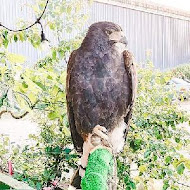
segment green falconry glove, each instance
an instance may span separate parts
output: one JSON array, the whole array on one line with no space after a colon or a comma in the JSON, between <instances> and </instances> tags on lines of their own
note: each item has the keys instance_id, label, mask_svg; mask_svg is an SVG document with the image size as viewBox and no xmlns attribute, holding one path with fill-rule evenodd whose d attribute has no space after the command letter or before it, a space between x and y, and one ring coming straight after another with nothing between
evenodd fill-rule
<instances>
[{"instance_id":1,"label":"green falconry glove","mask_svg":"<svg viewBox=\"0 0 190 190\"><path fill-rule=\"evenodd\" d=\"M114 162L113 155L105 148L100 148L98 149L97 149L89 155L88 163L87 166L86 170L85 175L82 179L81 185L82 189L83 190L108 190L108 183L107 185L108 180L108 176L113 175L113 168Z\"/></svg>"}]
</instances>

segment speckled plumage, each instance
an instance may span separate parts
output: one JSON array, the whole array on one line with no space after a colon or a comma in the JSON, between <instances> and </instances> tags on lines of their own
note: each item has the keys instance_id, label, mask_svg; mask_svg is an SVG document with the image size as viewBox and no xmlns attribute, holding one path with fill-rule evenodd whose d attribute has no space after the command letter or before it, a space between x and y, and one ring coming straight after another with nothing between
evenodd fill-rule
<instances>
[{"instance_id":1,"label":"speckled plumage","mask_svg":"<svg viewBox=\"0 0 190 190\"><path fill-rule=\"evenodd\" d=\"M126 49L125 41L110 40L107 32L112 31L120 32L121 28L116 24L109 22L100 22L92 25L89 30L80 48L76 50L71 54L68 65L67 76L67 103L69 123L73 142L76 149L80 152L82 149L83 142L89 133L91 133L93 129L96 125L100 125L111 131L123 120L128 124L130 118L136 90L136 72L133 64L131 54Z\"/></svg>"}]
</instances>

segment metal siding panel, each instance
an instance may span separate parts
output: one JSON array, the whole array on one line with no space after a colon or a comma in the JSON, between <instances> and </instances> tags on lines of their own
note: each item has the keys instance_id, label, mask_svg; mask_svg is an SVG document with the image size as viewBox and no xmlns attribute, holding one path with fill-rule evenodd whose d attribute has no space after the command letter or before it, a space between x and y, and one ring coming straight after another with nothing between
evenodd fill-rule
<instances>
[{"instance_id":1,"label":"metal siding panel","mask_svg":"<svg viewBox=\"0 0 190 190\"><path fill-rule=\"evenodd\" d=\"M152 59L154 63L156 68L164 69L171 68L179 64L187 62L190 60L190 40L188 36L190 35L190 25L189 21L183 20L185 21L175 18L171 18L166 16L156 15L153 14L121 7L106 4L106 7L108 10L107 14L113 15L112 16L111 21L109 17L106 17L108 21L116 22L122 26L125 32L128 39L129 48L135 55L137 61L142 62L146 60L146 52L148 49L152 50ZM103 4L99 3L100 6L104 6ZM96 18L96 13L94 13L94 14ZM97 11L100 12L100 9ZM96 2L93 4L97 4Z\"/></svg>"},{"instance_id":2,"label":"metal siding panel","mask_svg":"<svg viewBox=\"0 0 190 190\"><path fill-rule=\"evenodd\" d=\"M4 1L0 3L4 6L1 6L0 9L0 20L3 24L12 29L16 29L17 27L16 23L21 19L29 23L34 22L35 20L35 16L32 12L31 10L33 10L28 6L24 6L25 5L34 2L31 0L18 0L15 2L11 0L1 0ZM43 53L40 52L34 48L33 48L31 44L27 42L21 43L23 42L19 42L15 43L13 41L8 47L8 51L14 53L21 54L25 56L27 61L27 65L29 65L34 64L40 57L41 59Z\"/></svg>"},{"instance_id":3,"label":"metal siding panel","mask_svg":"<svg viewBox=\"0 0 190 190\"><path fill-rule=\"evenodd\" d=\"M166 16L156 15L137 10L96 2L93 2L90 14L90 18L86 25L84 26L83 31L91 24L95 22L102 21L111 21L117 23L121 25L126 34L128 41L128 45L129 49L133 52L136 58L137 62L144 62L146 59L146 51L150 49L152 52L152 60L154 63L156 68L165 69L173 67L179 64L185 63L190 61L190 22L185 20L181 20L176 18L171 18ZM15 20L19 18L23 18L27 21L31 21L35 20L35 15L31 12L31 8L29 6L27 7L21 8L21 5L28 4L34 1L32 0L18 0L15 2L11 0L1 0L2 5L4 5L0 7L0 21L10 27L14 27ZM19 42L17 43L13 43L9 46L8 50L11 52L23 54L27 57L28 64L31 64L35 62L39 59L45 56L45 52L41 52L32 47L30 43L25 42L23 43ZM54 43L57 42L52 32L45 28L45 31L48 39ZM73 38L77 33L77 31L67 36L64 31L62 38Z\"/></svg>"}]
</instances>

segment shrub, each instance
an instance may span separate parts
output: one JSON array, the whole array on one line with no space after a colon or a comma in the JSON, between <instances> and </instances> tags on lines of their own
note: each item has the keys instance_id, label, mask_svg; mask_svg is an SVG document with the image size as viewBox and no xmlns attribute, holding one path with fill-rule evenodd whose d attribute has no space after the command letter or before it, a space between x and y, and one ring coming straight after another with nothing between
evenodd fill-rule
<instances>
[{"instance_id":1,"label":"shrub","mask_svg":"<svg viewBox=\"0 0 190 190\"><path fill-rule=\"evenodd\" d=\"M185 65L181 65L177 67L172 70L172 74L175 78L176 77L189 80L190 82L190 64L183 64Z\"/></svg>"},{"instance_id":2,"label":"shrub","mask_svg":"<svg viewBox=\"0 0 190 190\"><path fill-rule=\"evenodd\" d=\"M73 32L79 31L84 24L87 17L86 9L89 5L89 1L77 1L73 0L67 1L59 0L49 1L45 14L42 19L42 22L53 38L53 42L47 54L44 59L38 61L31 66L25 65L26 61L26 57L9 52L7 49L10 43L19 41L22 42L31 43L33 47L39 50L41 46L41 32L39 27L35 26L23 32L13 33L1 27L0 32L0 61L0 113L9 112L15 117L20 118L28 114L39 124L41 131L40 136L29 136L34 140L34 144L28 145L24 148L16 147L9 148L8 139L4 138L0 143L0 162L2 170L6 170L8 157L14 164L14 177L20 181L24 181L36 189L40 189L52 185L52 181L61 178L64 180L64 172L68 172L71 167L76 169L76 163L78 156L70 147L71 140L66 117L65 86L65 67L63 62L67 62L68 55L81 44L80 36L74 39L68 40L68 35ZM38 0L31 7L33 8L37 19L41 14L47 0ZM20 26L29 25L26 23L19 23Z\"/></svg>"},{"instance_id":3,"label":"shrub","mask_svg":"<svg viewBox=\"0 0 190 190\"><path fill-rule=\"evenodd\" d=\"M177 104L172 101L175 94L171 91L166 90L165 86L171 77L170 73L163 73L155 71L151 65L146 68L138 70L138 95L136 101L131 127L127 137L127 141L123 152L117 158L118 168L119 185L120 189L135 189L140 185L146 189L150 184L151 180L162 180L163 184L163 189L179 189L179 179L186 178L186 172L190 167L190 160L184 157L180 150L185 148L190 141L189 134L182 130L178 124L185 122L187 119L184 113L177 109ZM54 72L54 66L46 65L41 65L23 71L21 78L14 81L14 88L19 89L21 94L28 95L31 88L33 93L29 98L34 101L38 100L33 110L29 110L33 114L33 118L38 122L41 127L41 131L40 136L30 136L36 143L33 145L27 146L22 150L15 147L12 149L11 158L14 164L15 172L14 177L19 180L27 182L31 186L37 189L41 189L45 186L51 186L53 180L60 179L65 180L64 175L71 169L77 167L78 156L70 145L71 143L66 114L65 95L65 70L58 71ZM4 147L9 144L7 143L7 137L4 141L1 157L5 164L7 159L6 156L8 148ZM19 99L19 102L22 109L29 109L24 99ZM8 99L3 99L3 106L10 105ZM14 80L14 71L7 70L6 74L10 72ZM23 86L23 75L26 82ZM5 72L2 77L5 81ZM38 93L34 93L37 88ZM32 85L29 81L33 81ZM18 103L18 99L14 100ZM14 110L14 107L10 109Z\"/></svg>"},{"instance_id":4,"label":"shrub","mask_svg":"<svg viewBox=\"0 0 190 190\"><path fill-rule=\"evenodd\" d=\"M131 127L127 137L127 142L124 151L118 159L118 173L120 180L120 186L124 189L136 189L136 186L140 186L146 189L150 186L150 182L155 179L163 181L163 189L181 189L178 184L179 180L183 178L185 180L186 175L184 171L190 169L190 160L184 157L182 152L180 152L181 149L185 149L190 141L189 139L190 135L178 125L188 120L185 114L178 110L177 105L172 101L175 94L171 91L166 90L165 86L171 77L170 73L162 73L153 69L149 64L148 68L142 69L140 68L138 72L138 95L136 101L133 117L133 122L131 123Z\"/></svg>"}]
</instances>

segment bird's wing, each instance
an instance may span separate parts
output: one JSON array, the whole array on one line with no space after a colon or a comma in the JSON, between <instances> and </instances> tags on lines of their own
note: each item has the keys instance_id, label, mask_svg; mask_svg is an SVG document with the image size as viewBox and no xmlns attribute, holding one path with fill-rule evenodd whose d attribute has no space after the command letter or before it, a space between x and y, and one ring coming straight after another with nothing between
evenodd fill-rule
<instances>
[{"instance_id":1,"label":"bird's wing","mask_svg":"<svg viewBox=\"0 0 190 190\"><path fill-rule=\"evenodd\" d=\"M128 76L130 87L131 92L130 93L130 97L128 103L129 101L128 107L128 111L126 117L125 116L124 120L127 125L127 129L129 126L129 122L132 116L132 111L134 103L135 97L136 97L137 85L137 76L136 67L133 61L133 57L131 53L129 51L125 50L123 53L124 59L125 68ZM127 130L126 129L126 133L125 136L127 134Z\"/></svg>"},{"instance_id":2,"label":"bird's wing","mask_svg":"<svg viewBox=\"0 0 190 190\"><path fill-rule=\"evenodd\" d=\"M67 110L69 125L71 133L71 135L75 149L79 152L82 152L83 143L83 139L82 138L77 131L75 123L74 113L73 106L73 100L72 96L75 95L71 93L71 80L70 80L72 72L73 64L74 66L75 62L76 51L73 51L71 55L70 56L67 69L66 89L66 94L67 106Z\"/></svg>"}]
</instances>

